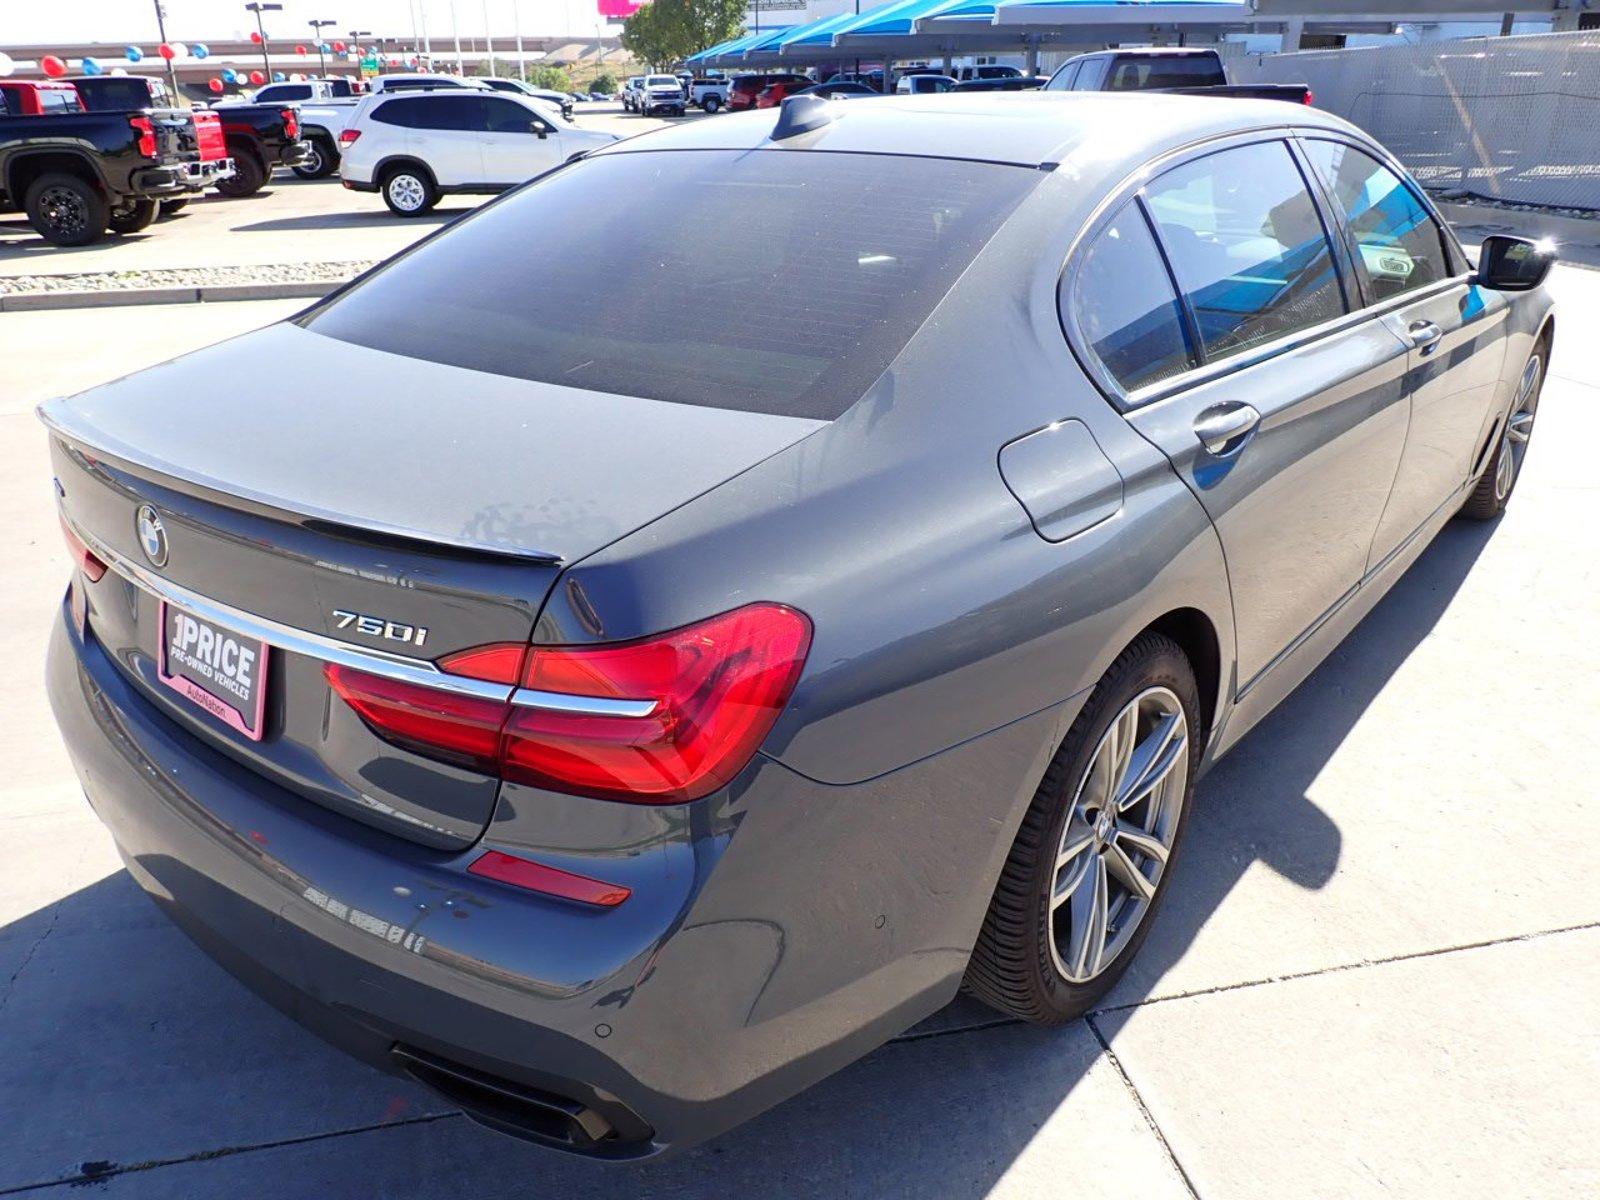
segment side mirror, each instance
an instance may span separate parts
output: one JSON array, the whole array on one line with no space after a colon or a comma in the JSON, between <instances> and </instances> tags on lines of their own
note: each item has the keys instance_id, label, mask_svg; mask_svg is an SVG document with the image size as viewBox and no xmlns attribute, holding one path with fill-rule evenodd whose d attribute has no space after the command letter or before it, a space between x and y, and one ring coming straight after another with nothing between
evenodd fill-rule
<instances>
[{"instance_id":1,"label":"side mirror","mask_svg":"<svg viewBox=\"0 0 1600 1200\"><path fill-rule=\"evenodd\" d=\"M1544 281L1557 258L1553 243L1503 235L1491 235L1484 239L1480 251L1476 282L1493 289L1505 291L1525 291L1534 289Z\"/></svg>"},{"instance_id":2,"label":"side mirror","mask_svg":"<svg viewBox=\"0 0 1600 1200\"><path fill-rule=\"evenodd\" d=\"M546 126L541 122L537 120L530 122L530 131L536 134L540 140L544 140L547 136Z\"/></svg>"}]
</instances>

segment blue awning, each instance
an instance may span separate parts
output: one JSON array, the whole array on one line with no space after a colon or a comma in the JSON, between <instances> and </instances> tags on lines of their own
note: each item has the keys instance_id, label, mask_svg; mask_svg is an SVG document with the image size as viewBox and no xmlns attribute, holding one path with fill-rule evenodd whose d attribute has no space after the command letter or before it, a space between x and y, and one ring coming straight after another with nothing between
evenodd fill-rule
<instances>
[{"instance_id":1,"label":"blue awning","mask_svg":"<svg viewBox=\"0 0 1600 1200\"><path fill-rule=\"evenodd\" d=\"M688 57L684 62L691 63L713 58L743 38L736 38L724 41Z\"/></svg>"},{"instance_id":2,"label":"blue awning","mask_svg":"<svg viewBox=\"0 0 1600 1200\"><path fill-rule=\"evenodd\" d=\"M890 0L890 2L862 12L831 31L835 38L846 36L862 37L908 35L914 32L917 21L942 16L946 10L962 7L972 7L972 0ZM995 10L994 0L990 0L981 6L987 10L985 15L992 15Z\"/></svg>"},{"instance_id":3,"label":"blue awning","mask_svg":"<svg viewBox=\"0 0 1600 1200\"><path fill-rule=\"evenodd\" d=\"M816 46L831 47L833 33L845 23L856 20L859 14L848 12L824 18L791 28L778 43L779 52L788 47Z\"/></svg>"}]
</instances>

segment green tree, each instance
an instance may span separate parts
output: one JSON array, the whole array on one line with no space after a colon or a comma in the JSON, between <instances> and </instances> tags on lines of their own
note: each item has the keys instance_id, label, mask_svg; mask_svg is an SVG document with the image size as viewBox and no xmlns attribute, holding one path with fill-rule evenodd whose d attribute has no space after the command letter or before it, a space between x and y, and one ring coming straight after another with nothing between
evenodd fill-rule
<instances>
[{"instance_id":1,"label":"green tree","mask_svg":"<svg viewBox=\"0 0 1600 1200\"><path fill-rule=\"evenodd\" d=\"M527 82L535 87L567 93L573 91L574 87L568 72L560 68L546 65L534 65L527 70Z\"/></svg>"},{"instance_id":2,"label":"green tree","mask_svg":"<svg viewBox=\"0 0 1600 1200\"><path fill-rule=\"evenodd\" d=\"M633 57L653 67L669 67L704 49L736 36L742 28L747 0L651 0L625 21L620 41Z\"/></svg>"},{"instance_id":3,"label":"green tree","mask_svg":"<svg viewBox=\"0 0 1600 1200\"><path fill-rule=\"evenodd\" d=\"M590 82L589 90L610 94L614 94L618 89L617 77L608 69L601 69Z\"/></svg>"}]
</instances>

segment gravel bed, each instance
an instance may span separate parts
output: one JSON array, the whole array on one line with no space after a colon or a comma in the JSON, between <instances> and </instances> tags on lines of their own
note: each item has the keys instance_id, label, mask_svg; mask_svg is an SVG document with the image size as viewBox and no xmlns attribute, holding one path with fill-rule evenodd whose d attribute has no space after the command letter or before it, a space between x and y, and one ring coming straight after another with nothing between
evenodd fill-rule
<instances>
[{"instance_id":1,"label":"gravel bed","mask_svg":"<svg viewBox=\"0 0 1600 1200\"><path fill-rule=\"evenodd\" d=\"M194 288L276 283L342 282L373 266L374 260L322 263L257 265L0 276L0 295L58 292L112 291L147 288Z\"/></svg>"}]
</instances>

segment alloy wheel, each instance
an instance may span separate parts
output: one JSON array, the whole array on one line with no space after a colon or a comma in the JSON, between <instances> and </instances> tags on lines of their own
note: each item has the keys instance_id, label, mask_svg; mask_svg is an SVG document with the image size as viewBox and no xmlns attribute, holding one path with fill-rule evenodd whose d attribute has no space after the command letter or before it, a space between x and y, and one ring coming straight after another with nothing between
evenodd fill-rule
<instances>
[{"instance_id":1,"label":"alloy wheel","mask_svg":"<svg viewBox=\"0 0 1600 1200\"><path fill-rule=\"evenodd\" d=\"M88 211L82 196L69 187L49 187L41 194L40 205L41 220L58 236L73 237L82 233L88 226Z\"/></svg>"},{"instance_id":2,"label":"alloy wheel","mask_svg":"<svg viewBox=\"0 0 1600 1200\"><path fill-rule=\"evenodd\" d=\"M1186 717L1177 694L1158 685L1142 692L1121 709L1101 738L1078 785L1056 854L1049 905L1049 942L1055 969L1071 983L1086 983L1105 971L1125 948L1151 908L1171 854L1186 793L1190 758Z\"/></svg>"},{"instance_id":3,"label":"alloy wheel","mask_svg":"<svg viewBox=\"0 0 1600 1200\"><path fill-rule=\"evenodd\" d=\"M1497 459L1494 484L1496 501L1504 501L1512 490L1526 454L1536 414L1543 361L1537 353L1529 359L1520 380L1510 416L1505 426Z\"/></svg>"},{"instance_id":4,"label":"alloy wheel","mask_svg":"<svg viewBox=\"0 0 1600 1200\"><path fill-rule=\"evenodd\" d=\"M396 206L407 212L414 212L422 207L426 199L426 190L421 180L413 175L402 173L393 177L388 184L389 194Z\"/></svg>"}]
</instances>

